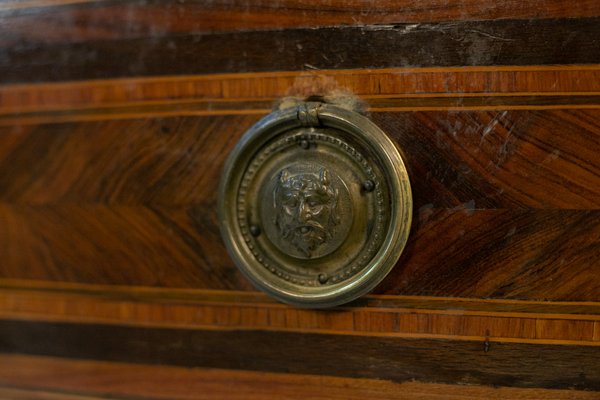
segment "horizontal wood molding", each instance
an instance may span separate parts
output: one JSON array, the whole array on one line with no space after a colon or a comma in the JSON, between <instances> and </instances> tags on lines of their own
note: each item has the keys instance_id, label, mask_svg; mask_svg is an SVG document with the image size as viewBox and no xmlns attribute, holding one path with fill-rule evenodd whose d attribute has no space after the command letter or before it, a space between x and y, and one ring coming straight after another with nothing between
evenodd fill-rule
<instances>
[{"instance_id":1,"label":"horizontal wood molding","mask_svg":"<svg viewBox=\"0 0 600 400\"><path fill-rule=\"evenodd\" d=\"M136 78L43 84L10 85L0 86L0 125L134 118L158 116L266 114L284 97L322 96L326 97L355 96L371 111L500 109L600 108L600 66L591 66L436 68L291 72Z\"/></svg>"},{"instance_id":2,"label":"horizontal wood molding","mask_svg":"<svg viewBox=\"0 0 600 400\"><path fill-rule=\"evenodd\" d=\"M413 382L396 383L380 379L346 378L327 375L314 375L180 367L148 365L143 366L127 363L92 361L21 355L0 355L0 397L18 400L90 400L111 398L128 399L211 399L219 398L233 400L260 399L275 395L279 398L294 400L317 399L337 399L352 400L375 399L414 400L435 399L450 400L479 399L485 400L544 399L566 400L579 399L597 399L598 393L589 391L492 387L473 385L454 385Z\"/></svg>"},{"instance_id":3,"label":"horizontal wood molding","mask_svg":"<svg viewBox=\"0 0 600 400\"><path fill-rule=\"evenodd\" d=\"M444 21L511 19L571 18L600 16L600 8L595 0L582 0L575 2L560 0L545 0L536 2L479 0L461 0L450 3L442 0L425 0L379 1L374 8L372 2L361 0L337 0L317 1L291 0L279 1L276 5L267 0L247 2L238 0L223 2L171 2L131 0L125 1L103 0L99 1L81 0L21 0L1 2L0 7L1 17L5 23L0 28L0 43L7 45L24 41L38 43L75 42L86 40L132 38L143 36L154 37L169 34L175 34L278 29L303 27L312 28L342 25L362 26L376 24L413 23ZM73 20L90 22L87 24L73 24ZM33 23L41 29L29 29Z\"/></svg>"},{"instance_id":4,"label":"horizontal wood molding","mask_svg":"<svg viewBox=\"0 0 600 400\"><path fill-rule=\"evenodd\" d=\"M22 43L18 46L7 47L0 57L0 83L22 83L159 76L341 69L435 67L582 64L595 65L600 62L600 49L592 38L600 36L600 17L570 19L510 20L445 22L422 24L402 24L312 29L294 29L206 34L202 33L176 34L157 37L140 37L112 40L93 40L76 43Z\"/></svg>"},{"instance_id":5,"label":"horizontal wood molding","mask_svg":"<svg viewBox=\"0 0 600 400\"><path fill-rule=\"evenodd\" d=\"M270 331L266 330L210 329L139 327L116 325L0 320L0 352L116 362L187 367L217 368L301 374L334 374L341 377L358 378L375 378L397 382L412 380L431 382L556 389L574 388L600 391L600 371L597 367L600 347L591 345L511 343L488 340L470 341L435 338L349 335L325 333Z\"/></svg>"},{"instance_id":6,"label":"horizontal wood molding","mask_svg":"<svg viewBox=\"0 0 600 400\"><path fill-rule=\"evenodd\" d=\"M374 399L417 400L431 399L456 400L470 399L513 400L553 399L557 400L588 399L597 399L597 393L589 391L492 387L473 385L454 385L413 382L396 383L380 379L346 378L327 375L312 375L166 366L138 365L127 363L92 361L18 355L0 355L0 397L18 400L85 400L113 398L126 399L210 399L219 398L233 400L260 399L275 395L279 398L294 400L317 399L338 399L351 400Z\"/></svg>"},{"instance_id":7,"label":"horizontal wood molding","mask_svg":"<svg viewBox=\"0 0 600 400\"><path fill-rule=\"evenodd\" d=\"M111 324L132 326L219 330L254 330L408 338L433 338L484 342L488 341L518 343L600 346L600 303L560 303L492 300L477 302L469 299L370 295L347 306L329 310L300 310L269 300L265 295L252 292L229 292L125 287L119 288L103 286L2 280L0 284L0 317L4 319L31 320L51 322L75 322L87 324Z\"/></svg>"},{"instance_id":8,"label":"horizontal wood molding","mask_svg":"<svg viewBox=\"0 0 600 400\"><path fill-rule=\"evenodd\" d=\"M78 109L75 107L68 110L34 111L30 112L18 111L10 113L0 114L0 126L26 125L86 121L103 121L160 117L165 118L182 116L187 117L254 115L263 116L271 112L276 105L276 101L251 100L234 102L210 101L170 101L162 103L148 103L133 105L115 105L107 107ZM495 111L518 110L555 110L600 109L600 96L520 96L500 98L486 95L480 96L425 98L415 98L397 97L362 99L367 101L367 111L374 112L434 111Z\"/></svg>"}]
</instances>

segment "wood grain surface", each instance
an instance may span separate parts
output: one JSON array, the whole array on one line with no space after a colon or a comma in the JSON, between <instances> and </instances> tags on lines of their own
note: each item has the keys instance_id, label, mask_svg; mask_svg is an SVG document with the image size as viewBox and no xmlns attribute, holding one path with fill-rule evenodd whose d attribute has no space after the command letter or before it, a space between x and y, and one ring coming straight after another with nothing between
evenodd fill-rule
<instances>
[{"instance_id":1,"label":"wood grain surface","mask_svg":"<svg viewBox=\"0 0 600 400\"><path fill-rule=\"evenodd\" d=\"M600 47L595 38L600 36L600 17L552 20L548 19L440 22L427 24L397 24L386 26L348 27L332 27L317 29L295 29L198 34L166 35L154 38L142 37L111 40L92 40L80 43L30 44L8 47L0 53L0 83L41 82L147 76L282 71L408 67L433 67L515 65L600 64Z\"/></svg>"},{"instance_id":2,"label":"wood grain surface","mask_svg":"<svg viewBox=\"0 0 600 400\"><path fill-rule=\"evenodd\" d=\"M0 397L12 399L309 398L421 398L466 399L598 398L600 385L600 155L600 6L597 1L410 0L371 2L364 0L199 1L149 1L25 0L0 3ZM371 294L340 308L316 311L291 308L256 292L228 257L218 231L216 188L224 161L245 130L286 100L311 97L330 102L351 102L391 136L402 149L410 173L414 202L413 226L408 244L396 268Z\"/></svg>"},{"instance_id":3,"label":"wood grain surface","mask_svg":"<svg viewBox=\"0 0 600 400\"><path fill-rule=\"evenodd\" d=\"M3 280L0 295L0 354L28 354L32 356L0 356L11 363L0 369L0 385L44 394L51 389L78 394L94 394L102 381L107 392L122 398L149 388L148 382L160 382L162 388L155 395L176 398L175 382L186 382L198 368L225 368L220 379L208 370L200 370L213 386L225 378L234 383L251 375L259 393L282 386L280 390L293 390L293 379L306 380L305 374L336 377L329 385L342 381L354 394L362 393L354 386L362 379L383 379L410 386L413 396L423 383L406 383L412 381L521 388L572 388L598 391L600 379L597 375L600 347L598 303L546 302L428 298L424 297L369 296L351 305L333 310L299 310L273 301L263 294L227 291L206 291L63 284ZM555 392L515 391L467 386L463 387L473 398L490 398L506 396L551 395ZM379 380L371 389L391 397L385 386ZM207 396L216 396L225 388L206 386ZM325 398L332 397L321 388L312 387ZM458 396L458 392L449 387L447 395ZM579 392L556 392L577 397ZM120 368L129 369L128 375L119 374ZM432 392L423 392L424 398L432 398ZM286 373L278 377L272 373Z\"/></svg>"},{"instance_id":4,"label":"wood grain surface","mask_svg":"<svg viewBox=\"0 0 600 400\"><path fill-rule=\"evenodd\" d=\"M415 193L415 208L452 208L460 206L473 209L524 208L547 209L597 209L600 204L600 161L597 156L600 143L599 110L568 110L476 111L432 111L371 113L371 118L397 141L405 154ZM240 116L164 118L4 127L0 129L0 199L7 203L46 205L74 202L78 203L134 205L210 205L216 201L215 192L224 160L244 131L258 120L258 116ZM33 160L28 158L32 153L38 156Z\"/></svg>"},{"instance_id":5,"label":"wood grain surface","mask_svg":"<svg viewBox=\"0 0 600 400\"><path fill-rule=\"evenodd\" d=\"M40 84L21 84L0 86L0 125L14 125L91 120L126 119L158 116L265 115L285 97L321 96L327 99L343 96L358 97L366 109L374 111L445 110L481 109L485 110L591 108L600 108L600 67L596 65L575 66L417 68L403 68L372 70L333 70L306 72L283 72L157 77Z\"/></svg>"},{"instance_id":6,"label":"wood grain surface","mask_svg":"<svg viewBox=\"0 0 600 400\"><path fill-rule=\"evenodd\" d=\"M553 399L557 400L588 399L597 399L597 393L588 391L477 386L473 385L454 385L412 382L396 383L379 379L354 379L324 375L289 374L219 369L193 368L65 359L48 357L17 355L1 355L0 360L0 385L8 384L11 388L0 389L0 396L7 399L22 400L90 400L111 398L128 399L261 399L272 397L294 400L315 399L337 399L344 400L381 399L416 400L431 399L457 400L472 399L513 400Z\"/></svg>"},{"instance_id":7,"label":"wood grain surface","mask_svg":"<svg viewBox=\"0 0 600 400\"><path fill-rule=\"evenodd\" d=\"M471 299L412 296L394 296L370 295L345 306L326 311L318 310L299 310L270 300L263 293L182 289L132 288L96 285L36 283L3 279L0 283L0 317L7 319L32 319L48 322L71 322L149 327L249 331L258 330L384 337L461 340L466 341L599 346L600 305L596 303L546 302L499 300L475 301Z\"/></svg>"},{"instance_id":8,"label":"wood grain surface","mask_svg":"<svg viewBox=\"0 0 600 400\"><path fill-rule=\"evenodd\" d=\"M0 45L8 46L29 43L79 42L88 40L133 38L138 37L159 37L175 34L279 29L305 27L313 28L344 25L359 25L474 20L556 18L568 18L600 16L600 7L595 0L582 0L575 2L560 0L548 0L529 2L513 0L501 2L489 0L459 0L451 3L441 0L424 0L378 1L376 8L367 0L329 0L323 1L285 0L274 3L265 0L248 2L243 0L200 2L173 2L130 0L123 1L105 0L98 1L80 0L22 0L18 1L4 1L0 6L3 23L0 27ZM30 29L33 23L39 29Z\"/></svg>"},{"instance_id":9,"label":"wood grain surface","mask_svg":"<svg viewBox=\"0 0 600 400\"><path fill-rule=\"evenodd\" d=\"M237 270L221 243L213 208L200 207L195 209L175 209L136 207L63 205L59 206L1 206L1 220L2 250L6 257L1 269L3 277L107 284L249 290L251 286ZM460 209L456 211L425 209L414 226L407 250L390 276L375 291L390 294L584 301L598 301L598 212L582 211L504 211ZM437 241L441 238L448 243L441 252Z\"/></svg>"},{"instance_id":10,"label":"wood grain surface","mask_svg":"<svg viewBox=\"0 0 600 400\"><path fill-rule=\"evenodd\" d=\"M398 266L376 291L384 294L584 301L598 301L600 292L598 247L600 232L598 208L600 201L599 127L597 110L530 110L526 111L435 111L372 113L371 117L402 146L410 173L414 195L415 220L407 248ZM219 236L216 214L216 188L224 160L245 129L258 119L252 116L166 118L5 127L0 137L0 195L2 200L0 234L5 261L0 268L3 277L107 284L247 290L251 288L227 256Z\"/></svg>"},{"instance_id":11,"label":"wood grain surface","mask_svg":"<svg viewBox=\"0 0 600 400\"><path fill-rule=\"evenodd\" d=\"M471 384L537 388L575 388L600 391L599 346L514 343L489 341L459 341L436 339L349 335L259 330L240 331L219 329L197 330L186 328L157 328L111 325L0 320L0 329L3 333L0 352L141 364L232 369L300 374L332 374L343 377L391 380L397 382L414 380L426 382L456 384Z\"/></svg>"}]
</instances>

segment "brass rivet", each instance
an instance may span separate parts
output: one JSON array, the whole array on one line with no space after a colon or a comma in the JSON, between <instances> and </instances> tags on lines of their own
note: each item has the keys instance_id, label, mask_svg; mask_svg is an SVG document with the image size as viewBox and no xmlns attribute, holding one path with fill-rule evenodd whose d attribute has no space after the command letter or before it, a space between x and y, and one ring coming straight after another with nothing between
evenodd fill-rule
<instances>
[{"instance_id":1,"label":"brass rivet","mask_svg":"<svg viewBox=\"0 0 600 400\"><path fill-rule=\"evenodd\" d=\"M328 280L328 276L326 274L322 273L318 275L318 279L321 284L325 284Z\"/></svg>"},{"instance_id":2,"label":"brass rivet","mask_svg":"<svg viewBox=\"0 0 600 400\"><path fill-rule=\"evenodd\" d=\"M362 187L366 192L372 192L375 188L375 183L371 180L367 180L363 182Z\"/></svg>"},{"instance_id":3,"label":"brass rivet","mask_svg":"<svg viewBox=\"0 0 600 400\"><path fill-rule=\"evenodd\" d=\"M256 237L260 235L261 233L261 229L258 225L254 224L252 225L251 225L249 229L251 234Z\"/></svg>"}]
</instances>

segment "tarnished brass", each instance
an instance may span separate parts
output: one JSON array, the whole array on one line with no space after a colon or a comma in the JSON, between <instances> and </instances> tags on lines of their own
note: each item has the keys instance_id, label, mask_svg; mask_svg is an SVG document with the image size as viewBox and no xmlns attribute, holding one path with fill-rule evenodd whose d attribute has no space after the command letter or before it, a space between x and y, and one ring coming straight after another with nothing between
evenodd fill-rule
<instances>
[{"instance_id":1,"label":"tarnished brass","mask_svg":"<svg viewBox=\"0 0 600 400\"><path fill-rule=\"evenodd\" d=\"M408 175L398 148L377 126L361 114L342 108L318 102L306 102L286 109L275 111L261 120L245 134L227 160L221 180L219 192L219 215L222 235L231 256L243 273L258 287L281 301L304 307L327 307L346 303L372 290L388 273L397 261L405 245L411 225L412 199Z\"/></svg>"}]
</instances>

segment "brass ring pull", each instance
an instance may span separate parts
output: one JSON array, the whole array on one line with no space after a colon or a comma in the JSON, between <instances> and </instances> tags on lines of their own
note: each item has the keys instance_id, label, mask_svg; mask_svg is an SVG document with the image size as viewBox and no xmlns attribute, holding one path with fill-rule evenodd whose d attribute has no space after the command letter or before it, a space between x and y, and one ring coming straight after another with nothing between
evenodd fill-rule
<instances>
[{"instance_id":1,"label":"brass ring pull","mask_svg":"<svg viewBox=\"0 0 600 400\"><path fill-rule=\"evenodd\" d=\"M226 162L219 189L219 215L222 235L229 252L238 267L257 287L283 302L304 307L327 307L346 303L372 290L388 273L398 260L407 240L412 218L412 198L408 174L399 151L392 140L367 118L353 111L317 102L308 102L269 114L246 132Z\"/></svg>"}]
</instances>

